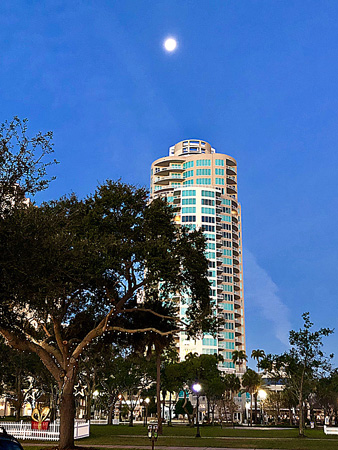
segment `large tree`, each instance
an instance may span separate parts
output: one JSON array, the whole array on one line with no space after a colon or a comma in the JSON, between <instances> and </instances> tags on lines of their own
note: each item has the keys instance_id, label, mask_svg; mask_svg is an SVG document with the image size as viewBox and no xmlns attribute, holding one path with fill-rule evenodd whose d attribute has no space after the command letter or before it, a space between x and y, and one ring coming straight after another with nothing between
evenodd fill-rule
<instances>
[{"instance_id":1,"label":"large tree","mask_svg":"<svg viewBox=\"0 0 338 450\"><path fill-rule=\"evenodd\" d=\"M291 330L289 336L290 350L280 355L268 355L258 364L275 379L279 379L284 381L287 387L298 399L299 417L299 436L304 437L304 402L315 386L315 381L324 373L331 369L329 360L333 355L326 357L322 350L322 338L333 333L333 330L328 328L321 328L316 331L312 331L313 324L310 320L309 312L302 314L304 323L302 328L297 331Z\"/></svg>"},{"instance_id":2,"label":"large tree","mask_svg":"<svg viewBox=\"0 0 338 450\"><path fill-rule=\"evenodd\" d=\"M152 332L165 336L181 330L183 325L177 321L177 330L162 331L156 327L158 317L162 318L162 314L145 307L140 294L143 289L146 298L160 298L173 303L177 294L187 293L191 299L188 309L185 327L188 334L208 330L212 319L207 276L207 261L204 255L205 241L201 232L189 232L176 226L172 219L172 210L160 199L148 203L147 191L117 182L108 181L93 194L82 201L73 196L36 207L14 209L0 222L0 332L10 346L17 349L35 353L39 356L58 384L61 395L60 407L61 425L59 448L64 449L74 447L73 425L74 421L74 385L77 379L79 358L86 347L106 333L123 333ZM144 327L140 320L138 328L128 328L126 317L146 312L154 315L153 325Z\"/></svg>"},{"instance_id":3,"label":"large tree","mask_svg":"<svg viewBox=\"0 0 338 450\"><path fill-rule=\"evenodd\" d=\"M48 155L53 154L52 139L53 135L52 132L43 133L39 132L35 135L29 136L28 132L27 119L21 120L16 116L10 122L6 121L0 125L0 213L3 214L8 211L21 204L27 194L33 194L47 188L50 180L47 176L47 167L57 162L54 160L48 160Z\"/></svg>"}]
</instances>

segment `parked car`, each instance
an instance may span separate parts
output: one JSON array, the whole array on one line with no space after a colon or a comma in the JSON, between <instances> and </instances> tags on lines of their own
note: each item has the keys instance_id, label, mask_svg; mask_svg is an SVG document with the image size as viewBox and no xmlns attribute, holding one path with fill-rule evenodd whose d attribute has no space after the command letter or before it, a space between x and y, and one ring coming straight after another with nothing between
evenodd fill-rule
<instances>
[{"instance_id":1,"label":"parked car","mask_svg":"<svg viewBox=\"0 0 338 450\"><path fill-rule=\"evenodd\" d=\"M17 439L16 439L11 435L7 433L4 427L2 427L2 432L0 427L0 450L23 450L23 448Z\"/></svg>"}]
</instances>

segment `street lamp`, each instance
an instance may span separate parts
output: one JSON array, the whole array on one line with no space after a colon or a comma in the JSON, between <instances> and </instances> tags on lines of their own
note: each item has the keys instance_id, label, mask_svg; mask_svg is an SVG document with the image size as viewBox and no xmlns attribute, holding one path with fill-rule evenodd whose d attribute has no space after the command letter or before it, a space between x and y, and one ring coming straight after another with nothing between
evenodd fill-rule
<instances>
[{"instance_id":1,"label":"street lamp","mask_svg":"<svg viewBox=\"0 0 338 450\"><path fill-rule=\"evenodd\" d=\"M263 405L265 398L266 400L267 395L266 391L262 389L259 389L258 394L259 399L260 397L260 405L261 417L261 421L264 425L264 418Z\"/></svg>"},{"instance_id":2,"label":"street lamp","mask_svg":"<svg viewBox=\"0 0 338 450\"><path fill-rule=\"evenodd\" d=\"M196 410L196 422L197 428L196 437L201 437L200 433L199 424L199 394L202 388L200 384L199 383L195 383L192 387L192 388L195 393L197 397Z\"/></svg>"},{"instance_id":3,"label":"street lamp","mask_svg":"<svg viewBox=\"0 0 338 450\"><path fill-rule=\"evenodd\" d=\"M122 411L122 395L120 394L119 393L118 398L120 402L119 407L119 423L121 423Z\"/></svg>"},{"instance_id":4,"label":"street lamp","mask_svg":"<svg viewBox=\"0 0 338 450\"><path fill-rule=\"evenodd\" d=\"M147 397L144 401L146 405L145 410L145 425L147 425L148 411L148 406L150 401L151 400Z\"/></svg>"}]
</instances>

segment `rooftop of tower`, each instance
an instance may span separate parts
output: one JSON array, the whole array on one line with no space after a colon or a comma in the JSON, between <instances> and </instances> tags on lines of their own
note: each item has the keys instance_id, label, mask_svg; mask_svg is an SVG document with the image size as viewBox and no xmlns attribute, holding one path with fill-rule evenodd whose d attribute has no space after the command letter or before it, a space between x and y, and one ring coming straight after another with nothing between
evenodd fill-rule
<instances>
[{"instance_id":1,"label":"rooftop of tower","mask_svg":"<svg viewBox=\"0 0 338 450\"><path fill-rule=\"evenodd\" d=\"M193 154L204 153L209 154L216 153L216 150L207 142L202 140L196 139L191 139L187 140L181 141L169 148L169 156L184 156L189 154Z\"/></svg>"}]
</instances>

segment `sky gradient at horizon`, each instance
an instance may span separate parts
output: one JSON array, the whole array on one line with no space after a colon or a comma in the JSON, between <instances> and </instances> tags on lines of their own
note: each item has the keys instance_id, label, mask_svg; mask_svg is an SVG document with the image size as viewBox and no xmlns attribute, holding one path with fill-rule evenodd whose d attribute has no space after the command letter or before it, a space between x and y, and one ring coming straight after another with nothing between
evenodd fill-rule
<instances>
[{"instance_id":1,"label":"sky gradient at horizon","mask_svg":"<svg viewBox=\"0 0 338 450\"><path fill-rule=\"evenodd\" d=\"M238 162L239 199L242 204L247 353L259 347L274 354L286 350L287 330L300 328L302 312L309 311L316 327L337 326L338 208L338 82L338 3L334 1L241 1L155 1L136 0L68 2L61 0L43 2L23 0L15 2L5 0L0 3L0 38L2 48L0 74L0 121L9 120L15 115L29 118L29 132L54 130L55 157L61 162L52 171L57 177L48 190L36 196L39 203L75 191L80 197L94 191L98 183L110 178L149 187L150 167L153 160L168 154L168 147L184 139L196 138L207 140L218 152L232 155ZM162 49L166 36L175 36L178 42L177 50L169 54ZM328 354L338 348L338 331L324 341Z\"/></svg>"}]
</instances>

